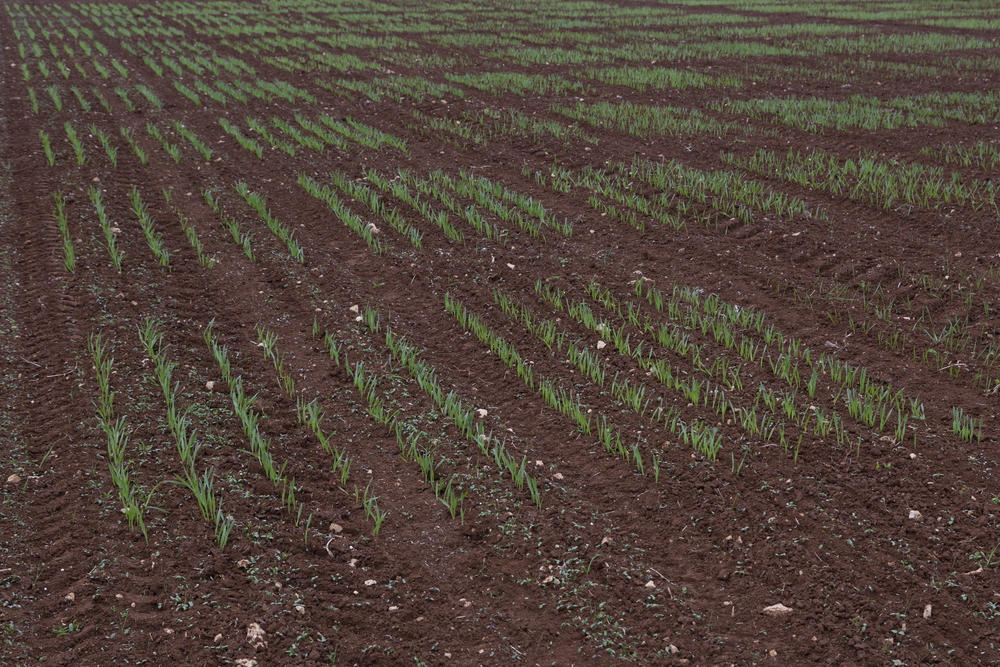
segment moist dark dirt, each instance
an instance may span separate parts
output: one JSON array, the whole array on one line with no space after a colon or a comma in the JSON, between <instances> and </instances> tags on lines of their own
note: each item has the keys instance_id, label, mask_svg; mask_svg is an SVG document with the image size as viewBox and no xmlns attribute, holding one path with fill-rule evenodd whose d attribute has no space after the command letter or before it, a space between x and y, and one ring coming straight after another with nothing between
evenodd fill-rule
<instances>
[{"instance_id":1,"label":"moist dark dirt","mask_svg":"<svg viewBox=\"0 0 1000 667\"><path fill-rule=\"evenodd\" d=\"M702 169L722 169L719 152L817 147L847 156L866 148L892 158L920 161L923 146L995 136L995 127L962 125L816 135L762 122L745 135L636 138L611 129L583 128L600 142L494 134L485 146L448 143L442 133L413 131L411 111L457 120L489 106L557 120L551 100L466 89L465 99L371 102L336 96L314 84L315 75L253 61L261 78L280 78L317 96L317 104L274 102L199 109L110 38L109 50L164 101L164 110L127 113L106 82L72 73L69 84L103 89L114 109L82 111L66 90L64 110L32 113L18 69L10 21L3 22L3 188L0 209L0 269L4 283L3 508L0 517L0 655L3 663L298 664L544 664L663 663L988 664L1000 660L995 629L1000 610L997 566L996 400L964 374L953 376L920 360L922 348L891 351L856 323L875 320L864 301L875 285L908 307L878 330L904 330L906 317L927 310L936 322L967 313L964 302L998 303L996 212L876 208L776 181L764 182L828 211L828 221L774 218L709 227L635 229L596 212L578 192L556 193L521 173L662 156ZM713 462L616 404L494 305L492 288L503 288L593 346L597 337L534 296L537 280L580 294L594 278L624 300L639 275L665 290L683 284L765 312L774 326L923 400L927 413L914 441L876 436L852 423L848 445L806 438L795 455L771 441L747 444L736 424L720 423L724 448ZM574 221L573 237L535 239L515 229L506 248L467 231L465 245L453 244L413 209L387 196L425 235L415 250L357 201L350 208L378 225L391 250L378 256L295 180L339 170L358 180L372 166L382 172L467 169L541 201L554 215ZM621 427L623 436L663 452L658 481L615 458L551 409L444 311L444 293L460 299L532 360L538 374L559 379ZM422 350L446 391L456 391L539 479L544 501L538 509L463 438L355 317L367 306ZM228 547L220 550L188 491L171 481L181 468L138 329L149 316L160 322L180 393L203 445L198 464L213 468L224 509L237 523ZM344 342L346 356L373 369L396 408L418 418L446 460L441 470L465 480L464 517L452 518L390 434L372 421L348 374L312 335L314 322ZM408 150L269 151L260 161L224 133L217 120L320 113L356 119L408 140ZM100 332L113 351L116 410L133 428L129 449L135 480L151 495L147 539L129 530L108 472L106 439L96 419L97 384L87 346L91 332ZM217 366L201 337L210 320L263 417L261 425L311 519L290 516L249 450ZM910 95L941 89L941 81L857 78L848 89L806 75L725 92L732 97ZM332 440L352 457L350 480L342 484L331 458L296 418L296 402L280 388L273 364L257 344L257 324L272 330L300 397L319 397ZM274 215L293 228L307 259L297 265L231 189L238 179L264 194ZM593 83L587 99L702 107L720 91L638 91ZM216 151L206 164L175 134L184 156L175 164L145 131L146 121L166 127L178 117ZM172 255L169 271L156 265L128 203L131 186L139 187ZM104 129L119 145L119 165L112 169L95 138L85 138L90 162L77 167L61 126L66 122ZM111 267L87 188L100 187L126 259L121 275ZM224 211L252 230L256 260L245 258L201 196L217 187ZM78 268L66 272L51 197L59 189L66 197ZM981 439L965 443L951 433L952 405L983 419ZM388 515L377 537L356 494L370 484ZM214 266L200 264L178 221L178 213L192 222ZM609 346L600 353L611 369L631 378L642 374ZM120 139L119 127L130 127L151 158L143 166ZM53 135L58 164L46 166L37 130ZM503 64L468 48L473 72L500 69ZM712 70L744 74L747 62L712 61ZM897 54L887 61L931 65L937 57ZM997 82L993 72L953 89L983 89ZM993 311L985 310L972 324L996 331ZM217 38L200 38L221 53L236 54ZM762 610L780 602L792 611L773 617ZM572 78L572 66L536 69ZM252 623L267 633L258 642L247 639ZM444 82L443 71L406 71ZM706 353L725 351L706 336Z\"/></svg>"}]
</instances>

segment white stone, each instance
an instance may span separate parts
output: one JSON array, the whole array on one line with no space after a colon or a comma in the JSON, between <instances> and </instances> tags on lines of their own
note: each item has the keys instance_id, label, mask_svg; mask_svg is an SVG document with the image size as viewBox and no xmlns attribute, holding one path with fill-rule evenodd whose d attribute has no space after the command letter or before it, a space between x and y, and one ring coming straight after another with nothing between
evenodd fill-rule
<instances>
[{"instance_id":1,"label":"white stone","mask_svg":"<svg viewBox=\"0 0 1000 667\"><path fill-rule=\"evenodd\" d=\"M762 612L769 615L776 616L785 615L791 613L793 609L781 603L777 603L764 608Z\"/></svg>"},{"instance_id":2,"label":"white stone","mask_svg":"<svg viewBox=\"0 0 1000 667\"><path fill-rule=\"evenodd\" d=\"M262 626L255 622L251 622L247 628L247 641L255 648L267 648L266 633Z\"/></svg>"}]
</instances>

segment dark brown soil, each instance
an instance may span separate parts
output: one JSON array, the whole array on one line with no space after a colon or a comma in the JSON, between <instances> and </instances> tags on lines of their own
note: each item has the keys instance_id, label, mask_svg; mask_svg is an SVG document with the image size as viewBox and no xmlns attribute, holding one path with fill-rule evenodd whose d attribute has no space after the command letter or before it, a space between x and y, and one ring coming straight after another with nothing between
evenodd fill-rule
<instances>
[{"instance_id":1,"label":"dark brown soil","mask_svg":"<svg viewBox=\"0 0 1000 667\"><path fill-rule=\"evenodd\" d=\"M998 334L997 212L956 208L886 210L775 180L764 183L827 210L829 221L766 218L746 225L633 228L596 212L579 192L556 193L521 173L660 157L715 171L722 150L820 148L848 158L863 149L918 162L924 146L999 138L993 124L816 133L755 121L745 135L636 138L610 128L582 127L600 141L495 133L484 147L420 125L411 113L460 121L488 107L568 122L549 108L571 96L524 97L463 87L465 99L339 97L315 84L316 72L288 72L249 52L241 55L266 80L280 78L315 95L317 103L275 101L196 107L176 89L111 37L98 37L130 71L125 83L139 111L127 113L120 99L79 52L90 79L32 76L42 111L32 113L9 15L0 26L0 279L2 510L0 514L0 664L235 664L595 664L616 662L718 664L996 664L1000 608L996 397L972 378L920 361L927 341L893 352L878 332L905 331L924 310L936 324L967 315L976 333ZM665 290L687 285L764 312L777 329L922 399L927 416L902 443L848 419L848 444L808 435L795 453L723 422L720 456L711 461L621 406L494 305L492 289L501 288L594 347L596 336L534 296L538 279L578 296L593 278L624 300L638 274ZM295 181L299 172L321 179L334 168L360 180L370 166L387 173L469 170L534 198L575 225L572 237L533 238L513 226L507 248L465 228L466 243L456 245L402 201L384 198L424 233L416 250L362 204L342 197L365 222L375 221L390 250L379 256ZM801 65L819 73L732 89L636 91L583 78L574 64L537 68L590 86L586 99L704 108L712 99L797 95L839 98L996 89L997 72L972 70L960 81L858 74L847 90L820 73L843 71L850 58L695 60L673 66L744 75L754 63ZM462 300L533 362L537 375L555 378L620 427L623 440L662 452L659 481L613 456L550 408L444 310L445 292ZM351 307L378 309L382 321L422 349L445 391L455 391L539 480L543 501L538 508L446 420ZM150 316L161 324L180 394L202 446L197 464L214 469L223 510L237 521L230 543L221 551L188 490L170 481L182 470L138 329ZM379 391L427 434L467 492L463 517L453 519L385 428L375 423L347 373L312 335L314 321L344 343L346 357L379 375ZM269 150L260 161L223 131L219 118L316 116L351 117L407 140L408 154L387 148ZM115 409L133 428L128 451L136 484L151 495L147 540L128 529L107 465L107 441L96 420L97 383L87 346L95 331L113 348ZM305 509L298 526L261 470L233 413L229 392L201 335L211 320L263 418L260 424ZM320 399L332 441L353 460L346 484L297 414L257 340L256 325L272 330L300 397ZM238 179L264 194L274 215L294 229L307 260L299 266L231 188ZM446 50L420 33L401 32L425 53L465 59L467 71L529 71L489 55L491 47ZM207 164L171 129L183 157L176 164L146 132L147 121L167 130L179 118L216 152ZM169 271L156 264L128 203L131 186L138 186L172 255ZM113 270L87 191L100 187L126 257L122 274ZM252 232L257 259L249 262L200 195L216 187L224 210ZM444 84L444 70L392 61L392 49L354 48L360 59L385 62L379 76L423 76ZM78 267L67 273L52 209L55 191L65 194ZM960 56L1000 56L997 49L955 54L884 54L884 61L946 67ZM967 443L951 432L953 406L983 420L981 438ZM377 537L355 493L370 485L387 517ZM113 108L83 111L68 89L101 89ZM201 265L178 222L178 212L190 219L215 267ZM598 356L623 377L646 379L609 344ZM223 55L240 55L223 39L162 18ZM752 404L756 384L775 380L769 369L754 368L734 400ZM89 162L78 167L62 127L69 120L83 136ZM873 289L901 305L889 320L876 319L868 303ZM87 127L106 131L120 148L114 169ZM150 157L143 166L120 137L129 126ZM140 82L156 92L164 107L153 111L135 89ZM686 416L714 419L713 413L667 396ZM46 165L38 130L51 135L57 164ZM928 29L894 20L871 30L912 32ZM44 91L58 83L65 107L57 113ZM695 333L709 355L726 351L710 337ZM984 31L941 29L941 33L996 38ZM267 634L256 646L247 636L253 623ZM779 602L792 610L777 617L762 611ZM996 176L970 166L962 174L983 179ZM325 78L372 78L333 70ZM808 20L773 14L775 25ZM65 3L60 10L95 25Z\"/></svg>"}]
</instances>

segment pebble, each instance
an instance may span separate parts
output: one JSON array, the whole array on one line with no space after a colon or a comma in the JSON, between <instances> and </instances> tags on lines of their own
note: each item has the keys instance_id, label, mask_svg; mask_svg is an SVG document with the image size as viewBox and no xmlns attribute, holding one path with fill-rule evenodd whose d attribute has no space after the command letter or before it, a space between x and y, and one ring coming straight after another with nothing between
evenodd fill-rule
<instances>
[{"instance_id":1,"label":"pebble","mask_svg":"<svg viewBox=\"0 0 1000 667\"><path fill-rule=\"evenodd\" d=\"M918 520L918 521L922 519L922 513L917 510L910 510L908 516L909 519L914 520Z\"/></svg>"},{"instance_id":2,"label":"pebble","mask_svg":"<svg viewBox=\"0 0 1000 667\"><path fill-rule=\"evenodd\" d=\"M21 482L21 477L16 474L12 474L6 479L7 484L15 485Z\"/></svg>"},{"instance_id":3,"label":"pebble","mask_svg":"<svg viewBox=\"0 0 1000 667\"><path fill-rule=\"evenodd\" d=\"M255 648L266 648L267 644L266 637L266 633L262 626L255 622L251 622L247 628L247 641Z\"/></svg>"},{"instance_id":4,"label":"pebble","mask_svg":"<svg viewBox=\"0 0 1000 667\"><path fill-rule=\"evenodd\" d=\"M791 613L793 609L781 603L777 603L766 607L761 611L765 614L775 616L785 615Z\"/></svg>"}]
</instances>

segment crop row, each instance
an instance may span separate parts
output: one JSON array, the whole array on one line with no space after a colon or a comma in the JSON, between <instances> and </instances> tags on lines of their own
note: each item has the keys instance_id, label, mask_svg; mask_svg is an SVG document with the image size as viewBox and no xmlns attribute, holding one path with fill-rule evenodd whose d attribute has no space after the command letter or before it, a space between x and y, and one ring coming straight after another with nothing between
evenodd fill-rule
<instances>
[{"instance_id":1,"label":"crop row","mask_svg":"<svg viewBox=\"0 0 1000 667\"><path fill-rule=\"evenodd\" d=\"M806 187L848 197L887 209L896 208L900 203L929 208L945 205L967 206L975 210L988 206L997 211L997 186L991 182L965 179L956 171L947 176L941 167L928 167L922 164L883 160L874 154L862 152L856 159L842 159L818 148L806 151L791 149L784 155L764 149L758 149L749 156L739 156L733 153L723 153L722 160L726 163L754 173L775 177Z\"/></svg>"},{"instance_id":2,"label":"crop row","mask_svg":"<svg viewBox=\"0 0 1000 667\"><path fill-rule=\"evenodd\" d=\"M169 431L173 436L182 467L182 474L175 477L176 482L187 489L194 495L203 518L214 525L215 538L221 550L225 548L235 523L234 518L223 514L220 501L214 489L214 468L205 469L199 477L195 459L201 447L194 431L190 429L190 413L193 406L181 411L178 401L179 383L173 382L173 373L178 364L167 357L167 348L163 343L163 334L153 320L147 318L139 332L140 340L154 366L155 380L163 394L166 407L166 420Z\"/></svg>"}]
</instances>

